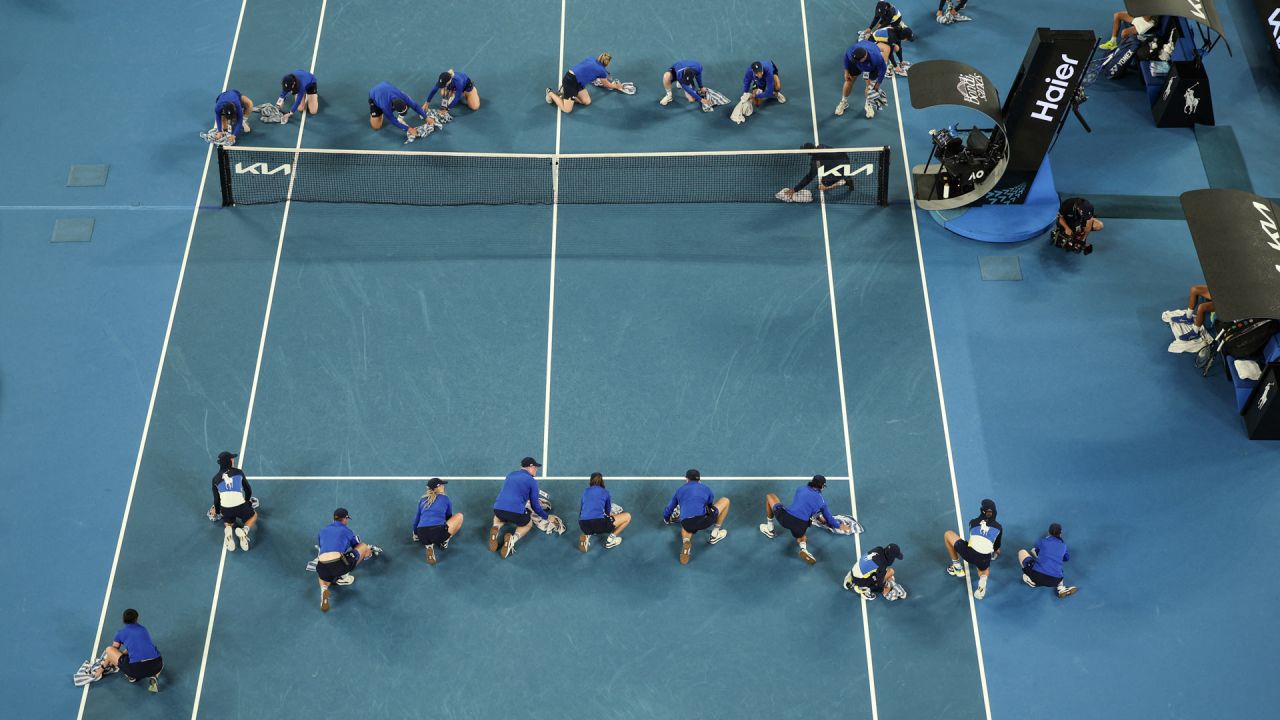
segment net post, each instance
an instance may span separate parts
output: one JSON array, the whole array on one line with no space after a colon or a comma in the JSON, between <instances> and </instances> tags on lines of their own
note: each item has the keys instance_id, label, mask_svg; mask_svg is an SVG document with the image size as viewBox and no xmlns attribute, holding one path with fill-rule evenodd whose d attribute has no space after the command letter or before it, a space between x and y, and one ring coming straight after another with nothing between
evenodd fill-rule
<instances>
[{"instance_id":1,"label":"net post","mask_svg":"<svg viewBox=\"0 0 1280 720\"><path fill-rule=\"evenodd\" d=\"M225 147L219 145L216 149L218 158L219 178L223 208L235 205L234 199L229 154Z\"/></svg>"},{"instance_id":2,"label":"net post","mask_svg":"<svg viewBox=\"0 0 1280 720\"><path fill-rule=\"evenodd\" d=\"M888 189L890 162L890 148L886 144L883 148L880 154L880 171L878 179L878 194L877 196L878 204L883 207L888 205Z\"/></svg>"},{"instance_id":3,"label":"net post","mask_svg":"<svg viewBox=\"0 0 1280 720\"><path fill-rule=\"evenodd\" d=\"M559 201L559 168L560 162L559 155L555 154L550 157L551 170L552 174L552 204L557 205Z\"/></svg>"}]
</instances>

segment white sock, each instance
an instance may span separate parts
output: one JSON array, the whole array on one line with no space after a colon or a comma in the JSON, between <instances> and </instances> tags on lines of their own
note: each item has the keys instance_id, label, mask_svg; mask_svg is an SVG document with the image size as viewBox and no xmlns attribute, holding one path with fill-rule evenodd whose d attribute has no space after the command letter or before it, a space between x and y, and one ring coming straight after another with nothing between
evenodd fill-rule
<instances>
[{"instance_id":1,"label":"white sock","mask_svg":"<svg viewBox=\"0 0 1280 720\"><path fill-rule=\"evenodd\" d=\"M766 526L769 531L774 531L774 518L767 518L766 522Z\"/></svg>"},{"instance_id":2,"label":"white sock","mask_svg":"<svg viewBox=\"0 0 1280 720\"><path fill-rule=\"evenodd\" d=\"M511 544L513 548L520 538L520 534L513 533L511 537Z\"/></svg>"},{"instance_id":3,"label":"white sock","mask_svg":"<svg viewBox=\"0 0 1280 720\"><path fill-rule=\"evenodd\" d=\"M233 534L233 528L230 526L224 526L224 537L230 539Z\"/></svg>"},{"instance_id":4,"label":"white sock","mask_svg":"<svg viewBox=\"0 0 1280 720\"><path fill-rule=\"evenodd\" d=\"M985 588L987 584L988 576L979 576L978 586L981 588Z\"/></svg>"},{"instance_id":5,"label":"white sock","mask_svg":"<svg viewBox=\"0 0 1280 720\"><path fill-rule=\"evenodd\" d=\"M613 533L609 533L607 537L607 540L612 541L617 539L617 535Z\"/></svg>"},{"instance_id":6,"label":"white sock","mask_svg":"<svg viewBox=\"0 0 1280 720\"><path fill-rule=\"evenodd\" d=\"M807 551L807 542L806 542L801 541L799 545L801 551Z\"/></svg>"}]
</instances>

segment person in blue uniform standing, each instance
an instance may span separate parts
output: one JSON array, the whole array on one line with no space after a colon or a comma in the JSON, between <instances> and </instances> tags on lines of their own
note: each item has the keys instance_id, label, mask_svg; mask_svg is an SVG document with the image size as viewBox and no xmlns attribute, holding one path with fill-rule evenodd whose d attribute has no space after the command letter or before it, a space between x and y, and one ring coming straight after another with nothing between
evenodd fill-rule
<instances>
[{"instance_id":1,"label":"person in blue uniform standing","mask_svg":"<svg viewBox=\"0 0 1280 720\"><path fill-rule=\"evenodd\" d=\"M559 94L547 87L545 98L547 103L556 106L562 113L571 113L575 104L586 106L591 104L591 97L586 88L599 79L604 87L615 90L622 90L622 83L609 78L608 67L611 63L613 57L606 51L595 58L586 58L566 71L562 79L561 88Z\"/></svg>"},{"instance_id":2,"label":"person in blue uniform standing","mask_svg":"<svg viewBox=\"0 0 1280 720\"><path fill-rule=\"evenodd\" d=\"M867 98L865 105L866 115L869 119L875 116L875 108L873 102L873 93L878 93L887 71L887 65L876 43L870 40L862 40L849 47L844 56L844 81L840 100L834 112L836 116L843 115L848 106L848 97L851 92L856 78L861 74L866 74L866 83L865 94Z\"/></svg>"},{"instance_id":3,"label":"person in blue uniform standing","mask_svg":"<svg viewBox=\"0 0 1280 720\"><path fill-rule=\"evenodd\" d=\"M727 497L716 498L713 492L701 483L700 471L690 468L685 475L686 482L673 495L663 513L664 523L671 524L676 521L675 512L679 511L681 543L680 564L687 565L691 558L692 537L700 530L711 528L707 543L715 545L727 536L727 531L722 527L729 511L730 502Z\"/></svg>"},{"instance_id":4,"label":"person in blue uniform standing","mask_svg":"<svg viewBox=\"0 0 1280 720\"><path fill-rule=\"evenodd\" d=\"M782 84L776 63L770 60L760 60L752 63L745 74L743 81L743 93L751 96L754 106L759 107L767 100L772 98L783 104L787 101L781 90Z\"/></svg>"},{"instance_id":5,"label":"person in blue uniform standing","mask_svg":"<svg viewBox=\"0 0 1280 720\"><path fill-rule=\"evenodd\" d=\"M158 692L158 678L163 669L163 660L159 650L154 644L147 628L138 623L139 615L135 609L129 608L124 611L122 619L124 624L114 635L112 644L104 650L101 663L94 671L94 679L121 670L131 684L143 678L148 679L148 692Z\"/></svg>"},{"instance_id":6,"label":"person in blue uniform standing","mask_svg":"<svg viewBox=\"0 0 1280 720\"><path fill-rule=\"evenodd\" d=\"M997 510L994 500L982 499L979 516L969 521L969 539L967 543L956 532L948 530L944 534L944 542L951 559L946 571L951 575L962 578L966 575L962 559L978 570L979 577L978 587L974 591L974 598L982 600L985 596L990 565L999 552L1001 543L1002 525L996 520Z\"/></svg>"},{"instance_id":7,"label":"person in blue uniform standing","mask_svg":"<svg viewBox=\"0 0 1280 720\"><path fill-rule=\"evenodd\" d=\"M668 105L673 100L672 89L673 83L678 84L683 91L689 103L699 101L705 106L710 106L710 101L705 97L706 93L702 80L703 66L695 60L678 60L665 71L662 79L665 95L659 101L662 106Z\"/></svg>"},{"instance_id":8,"label":"person in blue uniform standing","mask_svg":"<svg viewBox=\"0 0 1280 720\"><path fill-rule=\"evenodd\" d=\"M451 500L446 493L445 486L449 483L439 478L431 478L428 482L426 491L419 501L414 523L414 538L424 546L427 564L434 565L437 561L437 548L447 549L450 539L460 531L464 520L463 513L454 513Z\"/></svg>"},{"instance_id":9,"label":"person in blue uniform standing","mask_svg":"<svg viewBox=\"0 0 1280 720\"><path fill-rule=\"evenodd\" d=\"M1053 522L1049 527L1046 535L1039 540L1030 552L1024 549L1018 550L1018 559L1022 569L1024 583L1033 588L1040 587L1054 587L1059 598L1069 597L1078 591L1078 587L1067 585L1064 580L1063 563L1068 562L1070 558L1067 546L1062 537L1062 526Z\"/></svg>"},{"instance_id":10,"label":"person in blue uniform standing","mask_svg":"<svg viewBox=\"0 0 1280 720\"><path fill-rule=\"evenodd\" d=\"M318 552L316 570L321 590L321 612L328 612L330 608L330 585L347 586L356 580L351 573L360 563L384 552L377 546L362 542L348 526L350 516L348 510L340 507L333 512L333 522L320 530L317 539Z\"/></svg>"},{"instance_id":11,"label":"person in blue uniform standing","mask_svg":"<svg viewBox=\"0 0 1280 720\"><path fill-rule=\"evenodd\" d=\"M370 90L368 98L370 114L370 124L373 130L380 130L388 116L391 124L405 131L409 137L416 137L418 129L410 127L403 122L403 115L411 109L430 124L435 123L427 115L424 108L398 88L384 80Z\"/></svg>"},{"instance_id":12,"label":"person in blue uniform standing","mask_svg":"<svg viewBox=\"0 0 1280 720\"><path fill-rule=\"evenodd\" d=\"M499 534L506 523L515 525L514 532L508 532L502 538L500 556L505 559L514 553L516 544L533 528L532 513L536 513L543 520L549 519L549 514L541 505L536 475L541 464L531 457L524 457L521 462L520 468L508 474L493 507L494 516L489 539L489 550L499 551Z\"/></svg>"},{"instance_id":13,"label":"person in blue uniform standing","mask_svg":"<svg viewBox=\"0 0 1280 720\"><path fill-rule=\"evenodd\" d=\"M805 485L797 488L790 505L783 505L776 494L768 492L765 504L766 522L759 526L760 531L769 538L775 537L775 520L791 533L799 547L799 556L809 565L816 565L817 559L807 548L807 535L811 517L819 511L830 528L839 528L839 532L849 532L851 527L846 523L837 521L832 515L822 493L827 481L824 475L816 475Z\"/></svg>"},{"instance_id":14,"label":"person in blue uniform standing","mask_svg":"<svg viewBox=\"0 0 1280 720\"><path fill-rule=\"evenodd\" d=\"M621 533L630 524L632 514L625 512L614 513L612 499L605 487L605 483L601 472L591 473L588 486L581 495L579 522L581 533L579 543L579 550L584 553L589 550L591 537L595 535L606 535L604 546L608 549L616 547L622 543Z\"/></svg>"},{"instance_id":15,"label":"person in blue uniform standing","mask_svg":"<svg viewBox=\"0 0 1280 720\"><path fill-rule=\"evenodd\" d=\"M246 134L251 131L246 117L253 111L254 105L251 99L234 89L228 89L218 95L215 99L215 130L228 132L233 142L239 134Z\"/></svg>"},{"instance_id":16,"label":"person in blue uniform standing","mask_svg":"<svg viewBox=\"0 0 1280 720\"><path fill-rule=\"evenodd\" d=\"M290 109L284 113L284 122L287 123L292 115L302 108L307 112L314 115L318 112L318 86L316 76L305 70L298 69L284 76L281 81L281 92L276 102L277 107L282 108L289 95L294 95L294 101Z\"/></svg>"},{"instance_id":17,"label":"person in blue uniform standing","mask_svg":"<svg viewBox=\"0 0 1280 720\"><path fill-rule=\"evenodd\" d=\"M867 601L873 601L878 593L888 596L890 583L895 575L891 566L895 560L901 560L903 555L898 545L891 543L883 547L877 546L872 548L860 558L846 575L843 582L844 588L855 592Z\"/></svg>"},{"instance_id":18,"label":"person in blue uniform standing","mask_svg":"<svg viewBox=\"0 0 1280 720\"><path fill-rule=\"evenodd\" d=\"M213 512L221 515L224 525L224 549L229 552L233 552L236 546L233 536L238 537L241 549L247 552L250 547L249 533L257 522L258 516L252 505L253 494L250 485L242 470L234 467L234 460L239 456L228 451L223 451L218 455L219 470L212 478Z\"/></svg>"},{"instance_id":19,"label":"person in blue uniform standing","mask_svg":"<svg viewBox=\"0 0 1280 720\"><path fill-rule=\"evenodd\" d=\"M459 103L464 103L470 110L475 111L480 108L480 97L474 83L467 74L451 69L440 74L436 84L430 92L424 105L428 107L436 94L440 93L442 100L442 109L450 113Z\"/></svg>"}]
</instances>

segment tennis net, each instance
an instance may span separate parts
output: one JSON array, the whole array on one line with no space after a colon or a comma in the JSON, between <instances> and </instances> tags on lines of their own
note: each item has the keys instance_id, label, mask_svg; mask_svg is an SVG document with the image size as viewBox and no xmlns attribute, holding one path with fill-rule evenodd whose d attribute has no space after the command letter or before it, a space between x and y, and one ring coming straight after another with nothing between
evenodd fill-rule
<instances>
[{"instance_id":1,"label":"tennis net","mask_svg":"<svg viewBox=\"0 0 1280 720\"><path fill-rule=\"evenodd\" d=\"M532 204L778 203L775 194L813 174L829 185L843 179L841 187L826 192L827 203L887 205L889 148L822 148L815 164L812 150L589 154L505 154L294 149L230 146L217 149L223 206L286 202L368 203L434 206ZM808 186L816 201L818 190L816 177Z\"/></svg>"}]
</instances>

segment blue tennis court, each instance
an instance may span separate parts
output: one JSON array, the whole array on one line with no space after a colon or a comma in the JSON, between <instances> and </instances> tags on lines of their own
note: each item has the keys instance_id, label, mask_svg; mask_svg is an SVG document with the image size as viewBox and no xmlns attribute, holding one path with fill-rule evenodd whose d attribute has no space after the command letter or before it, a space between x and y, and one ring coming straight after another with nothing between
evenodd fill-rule
<instances>
[{"instance_id":1,"label":"blue tennis court","mask_svg":"<svg viewBox=\"0 0 1280 720\"><path fill-rule=\"evenodd\" d=\"M1278 699L1263 670L1278 627L1265 614L1276 581L1252 580L1226 596L1184 576L1187 567L1244 575L1276 505L1274 448L1244 439L1222 389L1166 358L1154 320L1199 272L1184 222L1108 219L1107 241L1090 259L1044 253L1040 241L990 248L947 234L908 200L905 169L926 155L926 119L912 113L901 77L880 116L835 115L843 54L875 2L702 3L245 1L178 11L140 0L127 18L83 8L22 6L5 38L31 52L49 37L129 36L143 26L173 63L137 69L139 82L162 85L178 119L108 148L70 142L43 163L112 162L111 181L91 195L69 196L59 180L4 181L5 263L20 271L1 295L9 372L1 405L11 488L31 469L49 476L28 499L48 517L15 519L11 544L34 542L51 553L0 606L21 623L12 645L44 649L0 685L21 717L311 717L338 712L370 717L652 717L677 711L713 718L761 718L802 711L865 718L1255 715ZM889 204L581 204L438 207L303 202L221 208L216 157L197 142L213 94L225 85L266 103L292 68L313 68L320 85L321 113L280 126L255 123L246 144L267 148L479 153L650 153L795 149L805 142L890 150ZM974 23L935 28L929 1L897 2L920 32L912 60L966 54L1007 84L1034 26L1102 26L1115 8L1093 0L1031 16L1008 3L973 1ZM448 66L472 75L484 105L410 146L391 128L370 132L364 95L380 79L421 95ZM734 97L749 62L765 56L777 63L789 102L764 106L744 126L680 103L660 107L662 69L687 56L707 65L706 84ZM541 485L571 529L562 536L532 533L506 561L485 547L500 480L528 454L544 463ZM158 695L115 677L75 690L65 676L109 640L127 607L137 608L165 657ZM757 531L767 492L783 497L820 472L832 511L858 517L864 535L809 534L817 565L806 565L785 533L771 540ZM985 600L946 573L942 534L973 515L984 496L1000 501L1007 539ZM224 552L220 528L204 519L216 454L236 451L262 505L250 552ZM340 505L361 537L384 548L321 614L312 560L315 535ZM690 467L731 504L727 540L712 547L697 536L689 566L661 512ZM1014 556L1054 520L1067 526L1080 596L1065 601L1023 588ZM563 68L607 49L615 76L640 86L635 97L593 90L593 105L559 117L542 99ZM575 507L592 471L635 519L617 548L578 552ZM434 567L410 538L413 510L428 478L442 477L466 525ZM862 601L840 583L861 552L893 541L905 554L893 567L911 595L904 602ZM1191 135L1147 127L1182 181L1162 174L1147 190L1163 194L1207 185ZM1128 192L1140 177L1099 179L1059 161L1061 189ZM1054 158L1096 152L1097 135L1129 127L1108 111L1091 137L1069 127ZM52 220L95 215L93 243L48 244ZM1016 257L1023 282L983 282L978 257ZM1167 447L1194 419L1217 459ZM1258 112L1277 108L1276 87L1263 83L1240 94ZM1204 524L1233 526L1233 552L1200 542ZM1250 165L1257 192L1280 193L1280 176ZM430 178L388 175L381 182L433 191ZM1254 49L1221 62L1220 76L1247 66ZM58 139L42 133L17 155L34 154ZM1094 104L1122 107L1122 96L1102 94ZM1200 696L1198 682L1228 691Z\"/></svg>"}]
</instances>

